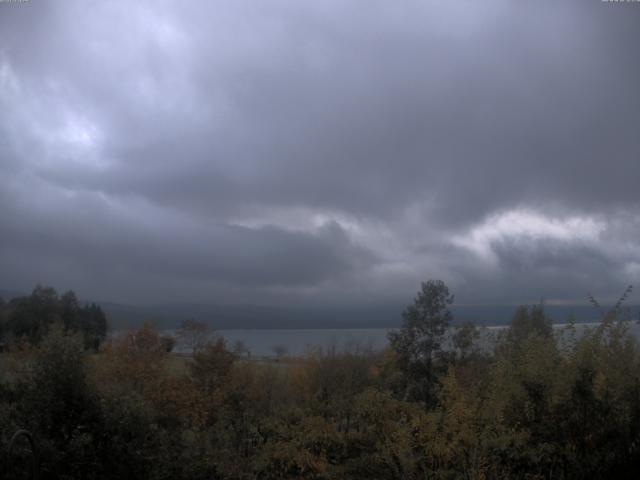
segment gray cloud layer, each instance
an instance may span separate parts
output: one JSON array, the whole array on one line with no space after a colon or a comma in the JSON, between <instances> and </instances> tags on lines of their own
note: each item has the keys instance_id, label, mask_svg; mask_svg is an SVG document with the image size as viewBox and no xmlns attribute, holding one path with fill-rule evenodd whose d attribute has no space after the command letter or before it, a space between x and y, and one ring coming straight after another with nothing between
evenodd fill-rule
<instances>
[{"instance_id":1,"label":"gray cloud layer","mask_svg":"<svg viewBox=\"0 0 640 480\"><path fill-rule=\"evenodd\" d=\"M82 295L129 301L189 300L282 303L329 302L368 303L409 298L421 279L441 276L453 285L461 301L523 302L542 297L570 301L593 289L610 296L640 276L640 189L640 134L639 6L592 1L532 2L451 2L277 1L265 3L236 0L232 2L58 2L0 3L0 286L26 289L39 280L77 289Z\"/></svg>"}]
</instances>

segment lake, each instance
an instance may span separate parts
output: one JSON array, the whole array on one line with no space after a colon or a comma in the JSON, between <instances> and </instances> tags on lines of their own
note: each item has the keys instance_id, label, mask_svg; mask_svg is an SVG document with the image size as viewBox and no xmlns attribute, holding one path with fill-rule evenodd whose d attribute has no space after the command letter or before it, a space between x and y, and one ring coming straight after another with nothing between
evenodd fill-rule
<instances>
[{"instance_id":1,"label":"lake","mask_svg":"<svg viewBox=\"0 0 640 480\"><path fill-rule=\"evenodd\" d=\"M278 346L283 347L288 355L299 356L318 348L324 349L334 347L339 351L348 348L371 348L377 351L385 348L388 343L387 334L391 329L375 328L371 329L253 329L241 330L227 329L217 330L216 333L223 336L226 340L229 348L233 348L234 344L239 341L243 342L253 356L266 357L275 356L274 348ZM481 334L480 344L487 346L499 331L505 328L504 326L493 326L489 327L479 327ZM574 325L578 333L587 328L594 328L598 323L578 323ZM640 325L634 322L629 324L630 330L636 337L640 339ZM178 343L174 351L178 353L191 353ZM561 330L567 324L554 324L554 329ZM174 334L173 330L166 330L163 334Z\"/></svg>"},{"instance_id":2,"label":"lake","mask_svg":"<svg viewBox=\"0 0 640 480\"><path fill-rule=\"evenodd\" d=\"M233 348L234 344L239 341L243 342L253 356L275 356L274 347L279 346L283 347L288 355L298 356L303 355L312 349L335 347L339 350L354 347L369 347L376 350L381 350L386 346L387 340L386 336L388 329L256 329L238 330L229 329L225 330L217 330L216 333L224 337L229 348ZM178 353L190 353L178 342L174 350ZM162 333L173 334L175 331L166 331Z\"/></svg>"}]
</instances>

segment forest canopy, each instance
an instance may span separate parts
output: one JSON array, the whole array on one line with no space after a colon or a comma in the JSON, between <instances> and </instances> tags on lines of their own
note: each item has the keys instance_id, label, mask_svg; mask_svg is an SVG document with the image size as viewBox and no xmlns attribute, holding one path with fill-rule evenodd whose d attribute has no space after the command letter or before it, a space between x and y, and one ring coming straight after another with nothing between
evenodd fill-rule
<instances>
[{"instance_id":1,"label":"forest canopy","mask_svg":"<svg viewBox=\"0 0 640 480\"><path fill-rule=\"evenodd\" d=\"M60 323L67 332L75 332L80 333L87 348L97 349L106 336L107 330L107 321L106 316L101 307L94 303L81 304L78 300L75 293L71 290L59 295L54 288L37 285L29 296L14 297L6 303L0 300L0 340L24 339L32 343L37 343L45 336L52 325Z\"/></svg>"},{"instance_id":2,"label":"forest canopy","mask_svg":"<svg viewBox=\"0 0 640 480\"><path fill-rule=\"evenodd\" d=\"M32 295L9 301L2 308L8 351L0 355L0 449L6 452L10 435L21 427L29 430L37 440L42 478L113 479L424 479L543 479L634 478L640 463L640 351L621 302L603 315L600 323L579 333L574 324L554 329L542 305L522 306L515 311L511 325L496 334L489 349L483 345L475 325L450 328L452 294L442 281L423 282L413 303L405 308L403 327L389 333L389 346L382 352L363 347L318 349L299 359L283 355L272 361L252 359L230 348L221 335L210 332L204 337L197 322L185 321L183 334L191 339L192 354L185 357L168 352L166 338L148 324L103 342L97 352L91 339L104 339L104 318L94 306L78 306L72 293L59 296L52 289L37 287ZM18 466L6 474L18 475Z\"/></svg>"}]
</instances>

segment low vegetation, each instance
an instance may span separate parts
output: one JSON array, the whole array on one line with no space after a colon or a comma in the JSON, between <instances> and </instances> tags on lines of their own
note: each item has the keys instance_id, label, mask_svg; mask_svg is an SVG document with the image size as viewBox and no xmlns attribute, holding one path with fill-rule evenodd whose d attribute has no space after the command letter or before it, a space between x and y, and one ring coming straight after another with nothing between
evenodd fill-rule
<instances>
[{"instance_id":1,"label":"low vegetation","mask_svg":"<svg viewBox=\"0 0 640 480\"><path fill-rule=\"evenodd\" d=\"M563 330L560 342L541 306L518 308L511 323L490 351L477 347L478 334L470 324L457 329L450 348L445 348L445 331L452 319L447 306L454 300L443 282L424 282L413 304L404 311L404 327L390 335L390 345L383 353L362 349L318 351L302 359L272 364L249 361L241 349L230 349L223 338L208 334L205 342L193 328L193 357L180 357L168 352L167 341L148 325L107 342L95 353L94 331L41 310L46 323L17 336L14 316L21 303L10 302L2 308L2 323L11 333L10 349L1 355L0 408L0 449L5 452L9 435L21 427L32 431L40 444L42 478L127 479L545 479L635 478L640 468L640 352L620 304L604 314L600 325L579 335L570 326Z\"/></svg>"}]
</instances>

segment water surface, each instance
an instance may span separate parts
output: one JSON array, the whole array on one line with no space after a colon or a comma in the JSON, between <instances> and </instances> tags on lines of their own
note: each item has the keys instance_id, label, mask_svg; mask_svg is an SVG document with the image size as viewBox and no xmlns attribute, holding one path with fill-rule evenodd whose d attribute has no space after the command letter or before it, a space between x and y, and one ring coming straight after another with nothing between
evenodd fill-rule
<instances>
[{"instance_id":1,"label":"water surface","mask_svg":"<svg viewBox=\"0 0 640 480\"><path fill-rule=\"evenodd\" d=\"M233 348L235 343L241 341L246 346L253 356L275 356L276 347L282 347L287 355L300 356L319 348L326 349L335 348L339 351L347 349L366 349L381 350L388 345L387 334L391 329L373 328L371 329L223 329L215 332L225 338L229 348ZM484 348L489 348L492 343L504 326L494 326L490 327L478 327L481 333L479 343ZM575 328L578 335L586 329L597 327L598 323L576 323ZM640 325L633 322L628 324L631 332L640 339ZM178 353L190 353L185 347L178 342L174 351ZM554 328L559 332L568 324L554 324ZM167 330L165 334L174 334L175 331Z\"/></svg>"}]
</instances>

